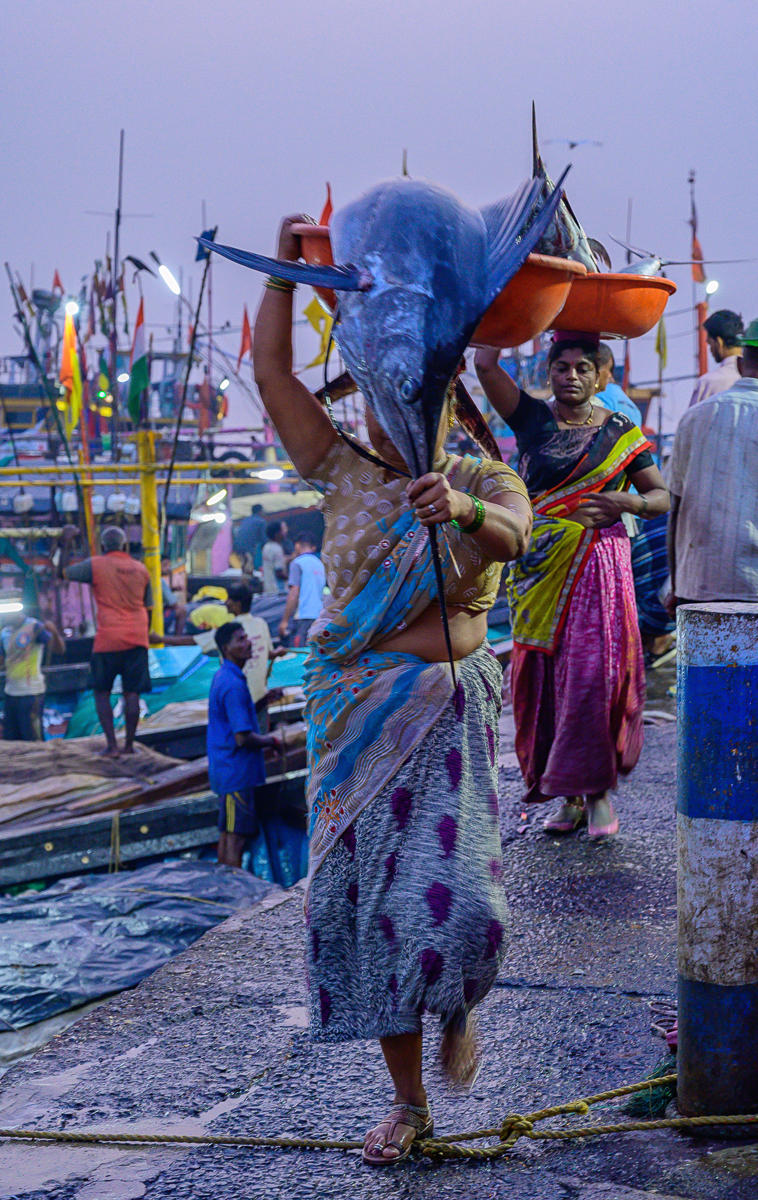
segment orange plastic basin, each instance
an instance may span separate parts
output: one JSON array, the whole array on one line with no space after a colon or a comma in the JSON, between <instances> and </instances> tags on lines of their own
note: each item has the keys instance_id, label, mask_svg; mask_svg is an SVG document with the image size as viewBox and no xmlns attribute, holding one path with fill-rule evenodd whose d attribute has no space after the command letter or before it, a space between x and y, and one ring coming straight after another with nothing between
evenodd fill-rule
<instances>
[{"instance_id":1,"label":"orange plastic basin","mask_svg":"<svg viewBox=\"0 0 758 1200\"><path fill-rule=\"evenodd\" d=\"M573 287L587 273L584 265L573 261L532 253L523 266L500 293L482 318L471 339L472 344L505 348L518 346L534 338L548 327L563 307Z\"/></svg>"},{"instance_id":2,"label":"orange plastic basin","mask_svg":"<svg viewBox=\"0 0 758 1200\"><path fill-rule=\"evenodd\" d=\"M502 291L484 315L472 336L472 344L504 348L517 346L527 342L549 327L565 302L574 282L587 273L582 264L549 256L531 254L524 265ZM305 224L295 224L292 232L300 237L303 257L307 263L319 265L334 265L328 227ZM331 289L315 288L332 310L336 304L336 297Z\"/></svg>"},{"instance_id":3,"label":"orange plastic basin","mask_svg":"<svg viewBox=\"0 0 758 1200\"><path fill-rule=\"evenodd\" d=\"M620 273L587 274L573 282L565 304L551 324L552 329L567 331L581 331L607 337L635 338L644 334L654 327L660 319L670 297L676 290L676 285L669 279Z\"/></svg>"}]
</instances>

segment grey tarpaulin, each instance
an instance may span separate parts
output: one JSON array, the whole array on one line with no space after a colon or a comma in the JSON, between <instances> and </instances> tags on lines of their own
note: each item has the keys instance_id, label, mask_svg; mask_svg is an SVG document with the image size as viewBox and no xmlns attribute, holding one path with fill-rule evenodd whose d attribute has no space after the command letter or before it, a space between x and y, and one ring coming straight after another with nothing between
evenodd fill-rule
<instances>
[{"instance_id":1,"label":"grey tarpaulin","mask_svg":"<svg viewBox=\"0 0 758 1200\"><path fill-rule=\"evenodd\" d=\"M41 892L28 892L14 898L0 896L0 1031L20 1028L138 983L238 909L262 899L273 887L242 870L220 867L216 863L179 860L152 865L112 875L90 875L67 879Z\"/></svg>"}]
</instances>

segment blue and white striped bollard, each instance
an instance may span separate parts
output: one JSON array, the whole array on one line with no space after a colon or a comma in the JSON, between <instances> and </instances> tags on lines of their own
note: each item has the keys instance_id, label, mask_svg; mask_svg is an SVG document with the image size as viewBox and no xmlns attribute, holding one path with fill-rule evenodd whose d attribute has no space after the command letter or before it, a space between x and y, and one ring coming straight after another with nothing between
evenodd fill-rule
<instances>
[{"instance_id":1,"label":"blue and white striped bollard","mask_svg":"<svg viewBox=\"0 0 758 1200\"><path fill-rule=\"evenodd\" d=\"M681 606L678 611L678 815L678 1109L684 1115L758 1113L758 604L711 603Z\"/></svg>"}]
</instances>

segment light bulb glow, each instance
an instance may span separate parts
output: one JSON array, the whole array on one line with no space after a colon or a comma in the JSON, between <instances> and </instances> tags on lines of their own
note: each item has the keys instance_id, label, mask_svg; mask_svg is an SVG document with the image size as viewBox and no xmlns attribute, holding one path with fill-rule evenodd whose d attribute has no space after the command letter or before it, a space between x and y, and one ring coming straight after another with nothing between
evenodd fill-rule
<instances>
[{"instance_id":1,"label":"light bulb glow","mask_svg":"<svg viewBox=\"0 0 758 1200\"><path fill-rule=\"evenodd\" d=\"M23 604L20 600L14 599L7 600L0 600L0 615L17 613L23 611Z\"/></svg>"},{"instance_id":2,"label":"light bulb glow","mask_svg":"<svg viewBox=\"0 0 758 1200\"><path fill-rule=\"evenodd\" d=\"M270 481L278 481L284 477L284 471L279 468L271 467L273 468L265 468L259 471L258 475L261 480Z\"/></svg>"},{"instance_id":3,"label":"light bulb glow","mask_svg":"<svg viewBox=\"0 0 758 1200\"><path fill-rule=\"evenodd\" d=\"M206 506L212 506L221 502L227 495L227 488L222 488L206 499Z\"/></svg>"},{"instance_id":4,"label":"light bulb glow","mask_svg":"<svg viewBox=\"0 0 758 1200\"><path fill-rule=\"evenodd\" d=\"M219 385L219 391L225 391L229 387L230 383L229 378L223 378Z\"/></svg>"},{"instance_id":5,"label":"light bulb glow","mask_svg":"<svg viewBox=\"0 0 758 1200\"><path fill-rule=\"evenodd\" d=\"M714 294L719 288L719 282L716 280L710 280L706 283L705 290L706 294L710 296Z\"/></svg>"},{"instance_id":6,"label":"light bulb glow","mask_svg":"<svg viewBox=\"0 0 758 1200\"><path fill-rule=\"evenodd\" d=\"M73 318L79 313L79 304L74 300L69 300L65 306L65 311L66 315Z\"/></svg>"},{"instance_id":7,"label":"light bulb glow","mask_svg":"<svg viewBox=\"0 0 758 1200\"><path fill-rule=\"evenodd\" d=\"M117 381L121 383L125 383L129 381L130 377L129 372L121 372L117 377Z\"/></svg>"},{"instance_id":8,"label":"light bulb glow","mask_svg":"<svg viewBox=\"0 0 758 1200\"><path fill-rule=\"evenodd\" d=\"M175 277L168 267L163 264L159 265L159 274L168 288L174 295L179 296L181 291L180 286Z\"/></svg>"}]
</instances>

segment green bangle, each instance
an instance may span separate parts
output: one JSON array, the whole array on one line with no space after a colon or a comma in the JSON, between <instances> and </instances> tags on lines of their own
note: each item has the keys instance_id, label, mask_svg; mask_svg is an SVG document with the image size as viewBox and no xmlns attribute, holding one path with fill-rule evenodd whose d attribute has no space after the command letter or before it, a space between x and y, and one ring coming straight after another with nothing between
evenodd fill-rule
<instances>
[{"instance_id":1,"label":"green bangle","mask_svg":"<svg viewBox=\"0 0 758 1200\"><path fill-rule=\"evenodd\" d=\"M486 515L486 511L483 503L477 496L469 495L474 505L475 514L471 521L465 525L456 520L449 522L465 534L474 534L481 528L484 523Z\"/></svg>"},{"instance_id":2,"label":"green bangle","mask_svg":"<svg viewBox=\"0 0 758 1200\"><path fill-rule=\"evenodd\" d=\"M640 498L642 503L642 507L640 511L637 515L642 519L644 519L647 517L648 509L648 502L647 498L644 494L640 494Z\"/></svg>"},{"instance_id":3,"label":"green bangle","mask_svg":"<svg viewBox=\"0 0 758 1200\"><path fill-rule=\"evenodd\" d=\"M265 287L272 290L276 290L293 293L296 288L296 284L293 283L274 276L269 276L265 283Z\"/></svg>"}]
</instances>

